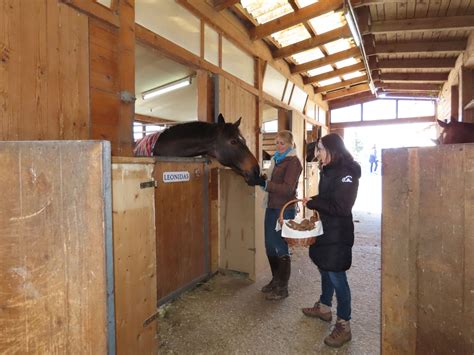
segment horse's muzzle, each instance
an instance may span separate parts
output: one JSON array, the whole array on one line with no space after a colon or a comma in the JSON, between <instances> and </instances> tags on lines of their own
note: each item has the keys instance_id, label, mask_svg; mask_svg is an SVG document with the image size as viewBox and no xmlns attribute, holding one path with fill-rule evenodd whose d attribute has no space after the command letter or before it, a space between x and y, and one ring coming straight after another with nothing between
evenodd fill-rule
<instances>
[{"instance_id":1,"label":"horse's muzzle","mask_svg":"<svg viewBox=\"0 0 474 355\"><path fill-rule=\"evenodd\" d=\"M244 177L247 182L250 181L255 181L260 175L260 168L258 165L254 165L249 171L245 171L244 173Z\"/></svg>"}]
</instances>

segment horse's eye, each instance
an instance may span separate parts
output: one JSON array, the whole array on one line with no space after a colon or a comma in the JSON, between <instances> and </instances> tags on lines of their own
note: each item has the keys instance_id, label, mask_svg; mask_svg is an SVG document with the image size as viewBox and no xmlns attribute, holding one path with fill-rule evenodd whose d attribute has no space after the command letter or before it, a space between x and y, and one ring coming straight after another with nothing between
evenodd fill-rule
<instances>
[{"instance_id":1,"label":"horse's eye","mask_svg":"<svg viewBox=\"0 0 474 355\"><path fill-rule=\"evenodd\" d=\"M233 145L234 145L238 144L238 140L237 139L233 139L229 142Z\"/></svg>"}]
</instances>

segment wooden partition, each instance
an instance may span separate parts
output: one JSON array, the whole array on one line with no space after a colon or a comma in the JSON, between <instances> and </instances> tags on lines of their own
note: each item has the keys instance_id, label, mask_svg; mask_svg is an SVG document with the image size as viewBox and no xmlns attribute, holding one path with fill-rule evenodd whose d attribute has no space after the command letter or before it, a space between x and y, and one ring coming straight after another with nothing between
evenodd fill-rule
<instances>
[{"instance_id":1,"label":"wooden partition","mask_svg":"<svg viewBox=\"0 0 474 355\"><path fill-rule=\"evenodd\" d=\"M110 177L110 144L106 142L64 141L53 141L25 142L0 142L0 192L2 200L0 213L0 354L25 354L29 353L46 354L62 353L79 354L113 354L115 350L114 324L113 275Z\"/></svg>"},{"instance_id":2,"label":"wooden partition","mask_svg":"<svg viewBox=\"0 0 474 355\"><path fill-rule=\"evenodd\" d=\"M423 148L407 148L384 150L382 154L383 170L382 254L382 354L474 354L474 161L474 143Z\"/></svg>"},{"instance_id":3,"label":"wooden partition","mask_svg":"<svg viewBox=\"0 0 474 355\"><path fill-rule=\"evenodd\" d=\"M256 280L258 273L265 270L267 266L264 246L263 223L264 214L263 199L263 191L258 187L251 187L246 184L243 178L229 169L219 169L219 243L220 247L219 264L220 269L238 271L247 274L251 280Z\"/></svg>"},{"instance_id":4,"label":"wooden partition","mask_svg":"<svg viewBox=\"0 0 474 355\"><path fill-rule=\"evenodd\" d=\"M118 354L156 354L158 350L156 335L157 329L156 317L157 309L156 245L155 232L155 187L153 181L153 173L156 162L151 158L132 158L114 157L112 167L113 215L114 262L115 283L116 345Z\"/></svg>"}]
</instances>

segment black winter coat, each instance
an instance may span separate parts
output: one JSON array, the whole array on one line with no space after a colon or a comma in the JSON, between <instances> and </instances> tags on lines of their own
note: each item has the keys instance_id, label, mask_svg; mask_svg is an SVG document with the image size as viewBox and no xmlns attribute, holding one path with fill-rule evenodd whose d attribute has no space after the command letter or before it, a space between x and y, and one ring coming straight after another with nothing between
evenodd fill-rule
<instances>
[{"instance_id":1,"label":"black winter coat","mask_svg":"<svg viewBox=\"0 0 474 355\"><path fill-rule=\"evenodd\" d=\"M356 200L361 172L360 165L356 162L352 161L342 163L335 165L331 164L324 167L320 173L319 194L311 198L307 203L307 208L318 210L323 227L324 234L318 237L315 243L309 249L309 255L312 261L322 270L336 272L345 271L350 268L352 261L352 247L354 243L354 227L352 215L352 208Z\"/></svg>"}]
</instances>

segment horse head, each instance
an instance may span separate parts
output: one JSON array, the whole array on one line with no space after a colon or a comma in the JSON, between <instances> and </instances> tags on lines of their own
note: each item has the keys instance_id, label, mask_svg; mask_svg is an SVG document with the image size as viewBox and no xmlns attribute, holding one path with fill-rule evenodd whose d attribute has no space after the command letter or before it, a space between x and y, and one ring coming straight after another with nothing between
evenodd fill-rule
<instances>
[{"instance_id":1,"label":"horse head","mask_svg":"<svg viewBox=\"0 0 474 355\"><path fill-rule=\"evenodd\" d=\"M449 123L437 119L438 124L443 130L438 138L435 142L438 144L445 144L468 143L474 143L474 123L459 122L452 118Z\"/></svg>"},{"instance_id":2,"label":"horse head","mask_svg":"<svg viewBox=\"0 0 474 355\"><path fill-rule=\"evenodd\" d=\"M315 153L315 149L318 142L319 141L315 141L313 142L307 143L306 148L306 162L311 162L316 161Z\"/></svg>"},{"instance_id":3,"label":"horse head","mask_svg":"<svg viewBox=\"0 0 474 355\"><path fill-rule=\"evenodd\" d=\"M258 162L254 156L250 151L238 127L239 127L241 121L241 117L234 123L226 123L222 114L218 114L217 133L214 149L214 155L219 162L223 165L231 168L236 172L244 177L247 182L258 177L260 174L260 170Z\"/></svg>"}]
</instances>

